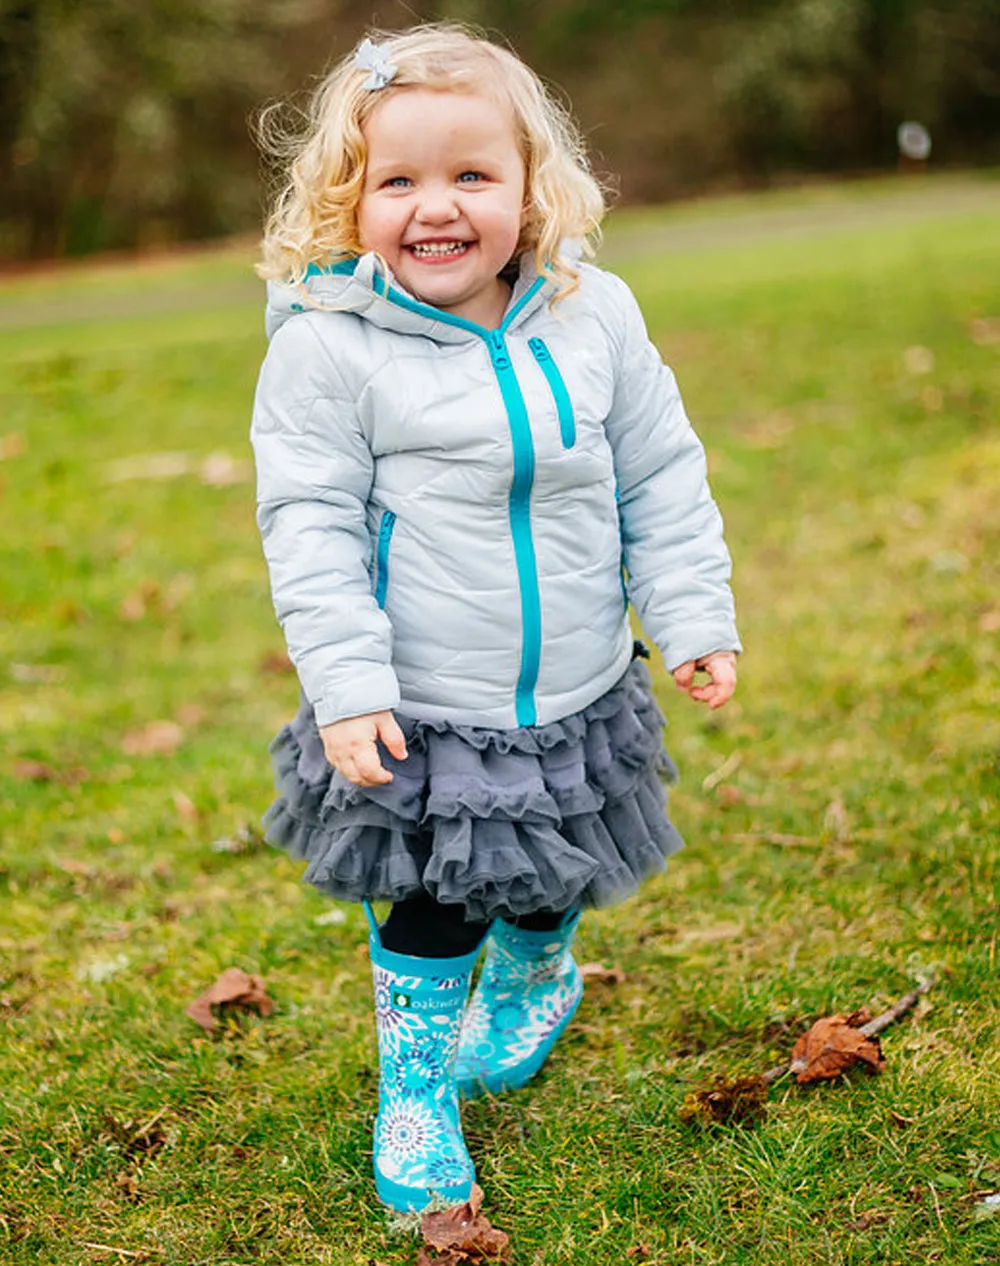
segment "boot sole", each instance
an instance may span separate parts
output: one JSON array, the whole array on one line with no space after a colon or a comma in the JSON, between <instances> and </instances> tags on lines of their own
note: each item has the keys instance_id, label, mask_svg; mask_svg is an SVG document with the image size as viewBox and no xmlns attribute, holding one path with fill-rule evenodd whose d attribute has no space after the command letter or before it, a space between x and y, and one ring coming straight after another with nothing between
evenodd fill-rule
<instances>
[{"instance_id":1,"label":"boot sole","mask_svg":"<svg viewBox=\"0 0 1000 1266\"><path fill-rule=\"evenodd\" d=\"M394 1182L375 1171L374 1175L377 1194L382 1203L393 1210L401 1213L422 1211L438 1197L450 1204L462 1203L470 1199L472 1181L450 1187L436 1188L410 1188Z\"/></svg>"}]
</instances>

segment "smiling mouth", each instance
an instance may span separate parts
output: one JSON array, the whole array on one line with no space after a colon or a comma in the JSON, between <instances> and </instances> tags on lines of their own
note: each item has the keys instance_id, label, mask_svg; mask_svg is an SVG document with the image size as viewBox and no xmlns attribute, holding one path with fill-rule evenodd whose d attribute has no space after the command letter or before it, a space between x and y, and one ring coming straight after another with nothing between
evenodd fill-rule
<instances>
[{"instance_id":1,"label":"smiling mouth","mask_svg":"<svg viewBox=\"0 0 1000 1266\"><path fill-rule=\"evenodd\" d=\"M474 245L470 242L454 240L450 241L433 241L413 243L405 248L417 259L430 259L455 258L465 254Z\"/></svg>"}]
</instances>

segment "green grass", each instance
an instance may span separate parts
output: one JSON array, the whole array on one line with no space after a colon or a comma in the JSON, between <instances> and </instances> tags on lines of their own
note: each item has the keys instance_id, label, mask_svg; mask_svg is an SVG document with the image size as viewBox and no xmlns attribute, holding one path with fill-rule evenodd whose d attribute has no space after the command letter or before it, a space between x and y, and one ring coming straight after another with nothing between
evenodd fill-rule
<instances>
[{"instance_id":1,"label":"green grass","mask_svg":"<svg viewBox=\"0 0 1000 1266\"><path fill-rule=\"evenodd\" d=\"M658 677L683 778L672 811L690 846L633 902L584 920L582 956L624 968L625 984L593 987L551 1063L528 1091L466 1109L465 1121L493 1221L511 1233L516 1264L982 1264L1000 1259L1000 1215L976 1216L981 1194L1000 1190L1000 1007L997 990L1000 739L1000 184L954 179L819 190L617 217L605 256L633 284L707 445L734 555L745 654L738 698L718 716L695 708ZM329 906L298 882L299 867L251 840L241 853L211 847L261 816L271 794L265 744L296 703L295 680L265 668L279 644L254 526L246 431L263 326L243 251L100 268L0 282L0 649L0 1263L410 1264L417 1244L392 1232L373 1198L368 1147L377 1085L362 912L350 906L342 923L319 922ZM886 1073L813 1089L779 1082L761 1125L701 1129L677 1114L687 1092L716 1073L753 1073L780 1062L811 1017L892 1001L930 968L941 976L927 1003L885 1034ZM278 1011L208 1039L184 1016L184 1006L230 964L263 973ZM109 480L120 458L184 452L194 472L171 479ZM132 755L125 736L159 719L183 727L175 752ZM221 449L233 459L233 484L203 483L197 464Z\"/></svg>"}]
</instances>

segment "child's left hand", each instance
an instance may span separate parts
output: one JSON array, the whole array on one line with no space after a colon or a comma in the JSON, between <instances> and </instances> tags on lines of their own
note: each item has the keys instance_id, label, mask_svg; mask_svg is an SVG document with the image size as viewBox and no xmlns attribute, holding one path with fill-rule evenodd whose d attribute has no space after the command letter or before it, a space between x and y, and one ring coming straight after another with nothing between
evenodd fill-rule
<instances>
[{"instance_id":1,"label":"child's left hand","mask_svg":"<svg viewBox=\"0 0 1000 1266\"><path fill-rule=\"evenodd\" d=\"M722 706L733 696L737 682L736 653L731 651L720 651L683 663L672 671L677 688L686 693L694 700L708 703L713 710ZM696 672L705 671L710 679L709 683L696 685L694 681Z\"/></svg>"}]
</instances>

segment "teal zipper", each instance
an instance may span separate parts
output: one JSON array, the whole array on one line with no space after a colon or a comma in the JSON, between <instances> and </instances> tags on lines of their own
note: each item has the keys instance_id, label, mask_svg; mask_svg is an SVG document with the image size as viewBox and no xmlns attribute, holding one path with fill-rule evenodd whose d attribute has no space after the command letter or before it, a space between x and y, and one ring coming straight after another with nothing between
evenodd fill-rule
<instances>
[{"instance_id":1,"label":"teal zipper","mask_svg":"<svg viewBox=\"0 0 1000 1266\"><path fill-rule=\"evenodd\" d=\"M563 446L567 450L575 445L576 433L574 413L570 397L561 374L545 343L541 338L534 337L528 340L528 344L547 381L555 401Z\"/></svg>"},{"instance_id":2,"label":"teal zipper","mask_svg":"<svg viewBox=\"0 0 1000 1266\"><path fill-rule=\"evenodd\" d=\"M540 666L541 642L541 611L537 567L530 521L530 502L535 466L533 440L525 401L508 353L502 330L489 332L487 344L506 410L512 439L514 471L509 497L509 516L519 582L523 636L521 665L515 695L516 718L519 726L534 726L537 721L534 693Z\"/></svg>"},{"instance_id":3,"label":"teal zipper","mask_svg":"<svg viewBox=\"0 0 1000 1266\"><path fill-rule=\"evenodd\" d=\"M384 608L385 604L388 581L388 569L390 545L393 531L397 515L393 512L388 510L383 513L380 523L377 540L376 561L376 582L374 594L377 603L380 608Z\"/></svg>"}]
</instances>

